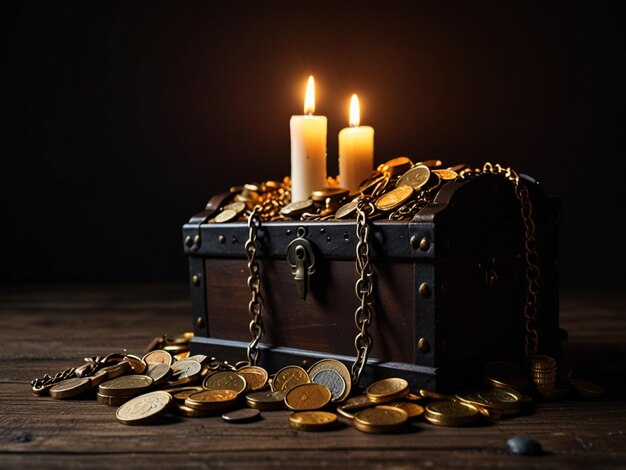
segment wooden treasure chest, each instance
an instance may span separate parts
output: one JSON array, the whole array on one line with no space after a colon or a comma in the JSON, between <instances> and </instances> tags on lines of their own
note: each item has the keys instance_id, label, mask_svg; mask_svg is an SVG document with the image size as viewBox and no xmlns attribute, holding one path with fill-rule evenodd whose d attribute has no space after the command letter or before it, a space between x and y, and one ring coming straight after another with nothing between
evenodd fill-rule
<instances>
[{"instance_id":1,"label":"wooden treasure chest","mask_svg":"<svg viewBox=\"0 0 626 470\"><path fill-rule=\"evenodd\" d=\"M251 358L272 373L287 365L309 366L323 357L342 360L364 384L385 377L404 377L413 388L447 391L469 384L486 361L518 358L530 352L558 355L562 333L559 328L558 277L558 199L548 196L536 180L496 165L485 164L481 169L442 168L441 162L413 165L396 158L380 167L363 183L359 195L350 195L335 187L324 188L300 204L289 202L289 181L245 185L212 198L204 210L183 226L184 249L189 259L194 337L191 342L192 354L201 353L234 363ZM422 168L413 179L405 177L415 167ZM408 198L399 188L414 185Z\"/></svg>"}]
</instances>

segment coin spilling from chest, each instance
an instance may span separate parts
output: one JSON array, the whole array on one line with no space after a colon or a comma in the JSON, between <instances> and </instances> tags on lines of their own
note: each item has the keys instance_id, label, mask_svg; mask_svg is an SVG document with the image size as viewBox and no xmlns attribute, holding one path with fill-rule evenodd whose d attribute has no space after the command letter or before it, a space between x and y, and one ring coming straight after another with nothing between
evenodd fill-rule
<instances>
[{"instance_id":1,"label":"coin spilling from chest","mask_svg":"<svg viewBox=\"0 0 626 470\"><path fill-rule=\"evenodd\" d=\"M426 165L418 164L410 169L401 176L396 183L396 187L407 186L411 187L413 190L417 191L421 189L428 181L430 177L431 173L430 169Z\"/></svg>"},{"instance_id":2,"label":"coin spilling from chest","mask_svg":"<svg viewBox=\"0 0 626 470\"><path fill-rule=\"evenodd\" d=\"M195 409L204 411L211 410L219 410L230 407L237 401L238 395L235 391L227 389L214 389L210 390L205 390L191 394L184 401L185 406Z\"/></svg>"},{"instance_id":3,"label":"coin spilling from chest","mask_svg":"<svg viewBox=\"0 0 626 470\"><path fill-rule=\"evenodd\" d=\"M382 211L390 211L399 207L410 199L414 192L412 186L402 185L386 193L378 198L375 203L376 208Z\"/></svg>"},{"instance_id":4,"label":"coin spilling from chest","mask_svg":"<svg viewBox=\"0 0 626 470\"><path fill-rule=\"evenodd\" d=\"M366 390L365 395L371 402L380 403L396 400L403 397L409 393L409 386L406 380L399 378L389 378L372 383Z\"/></svg>"},{"instance_id":5,"label":"coin spilling from chest","mask_svg":"<svg viewBox=\"0 0 626 470\"><path fill-rule=\"evenodd\" d=\"M206 389L227 389L235 391L237 393L243 393L247 386L246 378L234 371L218 371L206 377L203 382L203 387Z\"/></svg>"},{"instance_id":6,"label":"coin spilling from chest","mask_svg":"<svg viewBox=\"0 0 626 470\"><path fill-rule=\"evenodd\" d=\"M272 383L272 391L281 391L285 392L298 385L306 383L310 383L310 377L306 370L298 366L288 366L279 370L276 374Z\"/></svg>"},{"instance_id":7,"label":"coin spilling from chest","mask_svg":"<svg viewBox=\"0 0 626 470\"><path fill-rule=\"evenodd\" d=\"M150 388L154 381L149 376L141 375L126 375L104 382L99 385L98 392L103 395L121 397L127 397L137 395L145 392Z\"/></svg>"},{"instance_id":8,"label":"coin spilling from chest","mask_svg":"<svg viewBox=\"0 0 626 470\"><path fill-rule=\"evenodd\" d=\"M321 383L329 388L333 394L332 401L341 402L345 400L350 394L352 381L350 372L346 366L340 361L333 359L322 359L311 366L307 371L313 382ZM323 371L332 371L330 374L326 373L321 376L317 376ZM332 372L338 374L342 381L338 381L336 376ZM340 393L337 391L343 387L343 391ZM319 377L316 381L314 377ZM324 383L325 380L330 383Z\"/></svg>"},{"instance_id":9,"label":"coin spilling from chest","mask_svg":"<svg viewBox=\"0 0 626 470\"><path fill-rule=\"evenodd\" d=\"M333 428L337 423L337 415L331 412L317 411L302 411L293 413L287 418L291 427L298 430L311 432L320 431L324 431Z\"/></svg>"},{"instance_id":10,"label":"coin spilling from chest","mask_svg":"<svg viewBox=\"0 0 626 470\"><path fill-rule=\"evenodd\" d=\"M264 368L257 366L245 366L238 369L237 372L240 375L246 380L246 392L253 392L258 391L262 389L266 386L269 377L268 373Z\"/></svg>"},{"instance_id":11,"label":"coin spilling from chest","mask_svg":"<svg viewBox=\"0 0 626 470\"><path fill-rule=\"evenodd\" d=\"M173 358L171 354L167 351L163 350L155 350L150 352L143 356L143 361L149 364L166 364L169 366L171 366L173 362Z\"/></svg>"},{"instance_id":12,"label":"coin spilling from chest","mask_svg":"<svg viewBox=\"0 0 626 470\"><path fill-rule=\"evenodd\" d=\"M315 383L304 383L296 386L290 389L285 395L285 403L288 408L295 411L301 411L318 410L324 407L330 402L332 395L330 390L323 385Z\"/></svg>"},{"instance_id":13,"label":"coin spilling from chest","mask_svg":"<svg viewBox=\"0 0 626 470\"><path fill-rule=\"evenodd\" d=\"M359 412L354 416L353 425L357 430L367 433L394 433L400 431L405 425L408 420L408 415L404 410L394 407L382 405L366 409Z\"/></svg>"},{"instance_id":14,"label":"coin spilling from chest","mask_svg":"<svg viewBox=\"0 0 626 470\"><path fill-rule=\"evenodd\" d=\"M156 391L147 393L134 398L123 404L116 412L116 417L119 423L129 425L133 425L146 424L156 419L167 411L172 402L172 398L169 393L161 391Z\"/></svg>"}]
</instances>

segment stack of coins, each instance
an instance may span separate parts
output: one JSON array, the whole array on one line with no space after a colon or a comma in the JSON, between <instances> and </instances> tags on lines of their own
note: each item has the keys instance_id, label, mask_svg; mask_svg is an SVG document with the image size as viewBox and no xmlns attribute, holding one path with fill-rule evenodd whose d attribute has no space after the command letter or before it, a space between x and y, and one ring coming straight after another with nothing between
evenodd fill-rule
<instances>
[{"instance_id":1,"label":"stack of coins","mask_svg":"<svg viewBox=\"0 0 626 470\"><path fill-rule=\"evenodd\" d=\"M531 376L534 384L540 392L553 390L556 382L557 372L556 361L551 357L540 355L535 355L530 357L529 362Z\"/></svg>"},{"instance_id":2,"label":"stack of coins","mask_svg":"<svg viewBox=\"0 0 626 470\"><path fill-rule=\"evenodd\" d=\"M99 403L110 406L120 406L136 396L146 393L153 384L153 379L146 375L125 375L103 382L98 387L97 399Z\"/></svg>"}]
</instances>

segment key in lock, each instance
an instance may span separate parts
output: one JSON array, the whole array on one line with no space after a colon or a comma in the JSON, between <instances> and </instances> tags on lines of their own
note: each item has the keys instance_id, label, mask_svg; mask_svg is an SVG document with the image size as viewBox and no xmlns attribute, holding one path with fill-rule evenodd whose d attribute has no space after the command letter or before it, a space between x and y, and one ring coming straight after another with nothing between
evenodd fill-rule
<instances>
[{"instance_id":1,"label":"key in lock","mask_svg":"<svg viewBox=\"0 0 626 470\"><path fill-rule=\"evenodd\" d=\"M287 259L293 276L296 283L296 289L298 294L301 299L305 300L308 291L309 279L315 272L315 258L313 248L309 241L304 238L304 230L298 230L299 236L290 243L287 250Z\"/></svg>"}]
</instances>

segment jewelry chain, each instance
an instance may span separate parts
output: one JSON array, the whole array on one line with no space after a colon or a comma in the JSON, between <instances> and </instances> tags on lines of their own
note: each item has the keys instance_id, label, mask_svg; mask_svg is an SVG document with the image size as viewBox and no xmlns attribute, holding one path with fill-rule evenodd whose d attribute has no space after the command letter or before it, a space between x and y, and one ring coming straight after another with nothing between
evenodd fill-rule
<instances>
[{"instance_id":1,"label":"jewelry chain","mask_svg":"<svg viewBox=\"0 0 626 470\"><path fill-rule=\"evenodd\" d=\"M260 351L258 344L263 335L262 310L262 300L260 290L260 266L256 257L257 245L257 231L260 225L260 219L259 214L262 210L262 206L256 205L248 216L248 239L245 244L245 250L248 262L247 264L250 274L247 281L247 284L251 294L251 300L249 303L249 309L252 319L249 324L249 328L252 338L247 348L247 357L249 365L256 365L259 357Z\"/></svg>"}]
</instances>

